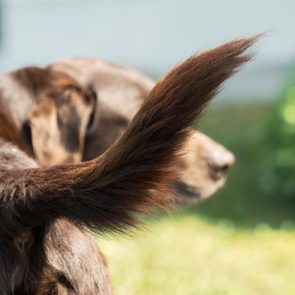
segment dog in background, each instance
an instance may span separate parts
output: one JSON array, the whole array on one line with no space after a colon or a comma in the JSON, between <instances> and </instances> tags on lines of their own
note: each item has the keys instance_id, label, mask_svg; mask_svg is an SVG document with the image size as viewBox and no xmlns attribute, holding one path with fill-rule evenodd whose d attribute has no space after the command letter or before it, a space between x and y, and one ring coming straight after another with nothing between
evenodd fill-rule
<instances>
[{"instance_id":1,"label":"dog in background","mask_svg":"<svg viewBox=\"0 0 295 295\"><path fill-rule=\"evenodd\" d=\"M154 87L120 138L101 156L92 160L76 164L70 164L41 167L18 147L17 138L20 132L15 125L7 126L8 132L4 130L0 145L0 233L1 237L0 252L0 289L3 295L16 294L112 294L104 261L88 229L96 229L100 232L121 232L138 225L137 219L138 213L148 213L150 209L164 205L171 189L171 181L176 178L176 162L185 142L192 133L190 126L209 100L213 97L221 83L229 77L252 56L244 52L257 40L255 38L237 40L190 58L173 70ZM11 143L6 142L9 136Z\"/></svg>"},{"instance_id":2,"label":"dog in background","mask_svg":"<svg viewBox=\"0 0 295 295\"><path fill-rule=\"evenodd\" d=\"M50 64L48 68L68 75L80 83L83 88L93 88L97 96L97 102L92 122L88 126L86 134L83 158L85 161L91 159L103 153L120 136L134 116L156 83L141 73L134 70L113 65L99 60L87 59L67 59ZM221 145L217 143L207 136L194 130L193 135L184 147L183 152L183 156L177 164L178 169L180 173L179 178L173 182L177 192L175 200L181 204L189 204L196 203L210 196L223 186L226 179L227 173L235 161L233 154Z\"/></svg>"},{"instance_id":3,"label":"dog in background","mask_svg":"<svg viewBox=\"0 0 295 295\"><path fill-rule=\"evenodd\" d=\"M57 62L45 68L31 67L23 68L0 76L0 102L7 117L20 133L24 140L22 146L24 150L34 156L40 165L49 165L65 163L77 163L83 160L92 159L106 151L123 132L154 86L155 82L138 72L99 61L84 59L75 59ZM173 200L180 204L192 204L209 197L224 184L227 172L234 162L234 156L222 146L200 132L194 131L192 136L183 149L183 156L177 164L180 175L173 182L177 192Z\"/></svg>"}]
</instances>

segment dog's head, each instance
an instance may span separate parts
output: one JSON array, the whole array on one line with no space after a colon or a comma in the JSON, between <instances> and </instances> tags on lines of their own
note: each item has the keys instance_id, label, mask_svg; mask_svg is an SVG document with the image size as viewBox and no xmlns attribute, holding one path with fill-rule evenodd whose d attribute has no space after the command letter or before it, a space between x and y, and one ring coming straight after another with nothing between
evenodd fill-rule
<instances>
[{"instance_id":1,"label":"dog's head","mask_svg":"<svg viewBox=\"0 0 295 295\"><path fill-rule=\"evenodd\" d=\"M96 100L96 94L90 89L85 91L77 85L72 84L68 84L61 87L50 88L42 93L38 101L32 110L28 117L28 125L30 126L32 147L35 155L38 161L41 165L50 165L64 163L77 163L81 161L87 126L90 123Z\"/></svg>"},{"instance_id":2,"label":"dog's head","mask_svg":"<svg viewBox=\"0 0 295 295\"><path fill-rule=\"evenodd\" d=\"M104 152L116 139L124 130L154 85L154 82L144 75L133 70L112 65L99 61L84 59L70 59L52 64L50 68L66 73L81 83L81 85L92 85L99 94L99 101L96 106L93 123L91 127L87 131L83 156L83 160L89 160ZM174 183L177 191L176 198L176 202L189 204L194 203L209 197L223 185L226 179L227 173L234 162L234 156L224 147L203 134L196 132L186 146L182 160L178 163L178 170L181 176Z\"/></svg>"}]
</instances>

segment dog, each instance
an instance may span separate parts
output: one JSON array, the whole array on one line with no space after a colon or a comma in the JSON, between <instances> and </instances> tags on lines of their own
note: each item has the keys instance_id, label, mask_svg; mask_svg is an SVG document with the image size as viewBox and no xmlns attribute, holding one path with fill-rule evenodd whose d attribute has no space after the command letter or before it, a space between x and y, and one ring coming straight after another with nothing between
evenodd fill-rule
<instances>
[{"instance_id":1,"label":"dog","mask_svg":"<svg viewBox=\"0 0 295 295\"><path fill-rule=\"evenodd\" d=\"M139 72L107 63L99 60L85 59L68 59L62 61L56 62L48 66L48 69L64 73L79 82L83 88L92 88L98 97L94 114L90 123L86 131L86 136L83 156L83 160L89 160L94 158L106 151L109 146L121 135L144 101L155 84L155 82ZM235 161L234 155L222 146L203 134L195 131L193 135L185 146L183 152L183 156L177 164L178 169L181 174L177 180L173 180L177 192L174 199L179 204L193 204L203 200L214 194L224 184L227 173L233 165Z\"/></svg>"},{"instance_id":2,"label":"dog","mask_svg":"<svg viewBox=\"0 0 295 295\"><path fill-rule=\"evenodd\" d=\"M111 288L104 260L95 244L95 240L91 235L89 229L95 229L100 232L123 232L139 225L137 217L139 213L147 213L153 208L164 207L171 188L171 182L176 176L175 163L184 144L191 134L190 126L199 115L206 104L215 94L221 83L229 77L243 64L251 59L252 55L246 51L256 41L255 37L236 40L190 58L174 69L156 84L124 132L104 154L92 160L75 164L67 164L42 167L17 146L18 129L4 128L0 149L0 183L1 201L0 220L1 241L0 248L0 288L3 295L14 294L111 294Z\"/></svg>"},{"instance_id":3,"label":"dog","mask_svg":"<svg viewBox=\"0 0 295 295\"><path fill-rule=\"evenodd\" d=\"M9 107L14 109L13 120L39 164L44 165L49 165L65 163L77 163L83 160L93 159L104 152L122 133L156 82L135 71L99 61L84 59L73 59L55 63L44 68L34 67L26 67L0 76L0 94L5 106L8 102L19 103L21 95L22 102L26 101L27 108ZM180 176L172 182L177 192L173 201L179 205L196 203L210 196L224 184L227 172L234 163L234 156L222 146L200 132L194 131L193 135L185 146L183 152L183 156L177 164Z\"/></svg>"}]
</instances>

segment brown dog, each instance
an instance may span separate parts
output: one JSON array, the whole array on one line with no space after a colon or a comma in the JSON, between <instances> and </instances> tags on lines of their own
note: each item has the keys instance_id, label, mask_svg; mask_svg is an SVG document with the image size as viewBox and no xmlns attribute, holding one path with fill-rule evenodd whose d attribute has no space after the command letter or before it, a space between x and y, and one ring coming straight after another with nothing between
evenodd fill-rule
<instances>
[{"instance_id":1,"label":"brown dog","mask_svg":"<svg viewBox=\"0 0 295 295\"><path fill-rule=\"evenodd\" d=\"M85 146L83 159L86 160L92 159L105 151L126 128L128 124L140 107L156 83L139 72L133 70L109 64L99 60L83 59L68 59L51 64L49 68L66 74L70 76L80 83L85 88L93 88L97 94L98 98L95 111L92 122L86 132ZM183 152L184 156L180 160L177 165L180 173L179 179L174 181L177 190L176 201L182 203L195 203L210 196L224 184L228 170L234 163L234 156L225 148L200 132L195 132L185 146Z\"/></svg>"},{"instance_id":2,"label":"brown dog","mask_svg":"<svg viewBox=\"0 0 295 295\"><path fill-rule=\"evenodd\" d=\"M17 147L6 143L9 138L13 143L18 137L18 128L2 128L3 132L0 149L0 196L1 200L0 215L0 232L1 236L0 251L0 289L3 295L16 294L112 294L103 260L87 228L95 228L99 231L123 231L137 224L137 214L148 212L150 208L162 206L169 195L171 180L175 179L175 163L184 144L191 134L189 126L216 92L218 86L252 56L244 53L255 41L255 38L234 41L189 59L173 70L155 86L123 134L110 149L100 157L87 162L38 168L36 163Z\"/></svg>"},{"instance_id":3,"label":"brown dog","mask_svg":"<svg viewBox=\"0 0 295 295\"><path fill-rule=\"evenodd\" d=\"M46 165L65 163L77 163L81 161L84 143L85 141L84 160L91 159L103 153L127 127L135 112L143 102L154 84L150 79L135 71L107 64L100 61L75 59L56 63L46 68L28 67L0 76L0 95L4 104L8 101L18 104L12 108L14 112L12 120L31 148L39 164ZM234 159L233 155L223 147L203 134L195 132L184 149L184 155L177 165L181 175L174 183L177 192L175 200L179 203L194 203L211 195L224 184L227 170L232 166ZM22 102L26 107L19 109L19 101L20 97ZM97 102L95 93L91 89L98 93L100 97Z\"/></svg>"}]
</instances>

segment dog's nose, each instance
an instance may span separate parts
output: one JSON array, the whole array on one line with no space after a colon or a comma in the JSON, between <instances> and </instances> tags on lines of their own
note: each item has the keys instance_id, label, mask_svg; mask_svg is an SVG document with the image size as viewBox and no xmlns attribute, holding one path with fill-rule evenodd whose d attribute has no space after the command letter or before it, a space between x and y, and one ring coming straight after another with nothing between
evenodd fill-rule
<instances>
[{"instance_id":1,"label":"dog's nose","mask_svg":"<svg viewBox=\"0 0 295 295\"><path fill-rule=\"evenodd\" d=\"M214 151L213 149L210 156L208 159L208 163L210 171L210 175L216 180L220 179L226 175L230 168L234 165L235 161L235 158L233 154L222 146L217 147L219 148L215 147Z\"/></svg>"}]
</instances>

